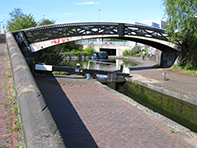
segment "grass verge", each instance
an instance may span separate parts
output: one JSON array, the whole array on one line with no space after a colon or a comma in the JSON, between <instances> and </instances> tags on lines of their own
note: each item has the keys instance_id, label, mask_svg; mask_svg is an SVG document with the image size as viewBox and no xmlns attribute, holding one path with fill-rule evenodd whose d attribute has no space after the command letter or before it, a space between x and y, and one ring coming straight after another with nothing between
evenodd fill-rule
<instances>
[{"instance_id":1,"label":"grass verge","mask_svg":"<svg viewBox=\"0 0 197 148\"><path fill-rule=\"evenodd\" d=\"M25 147L23 135L21 126L21 122L19 109L16 100L15 88L14 86L12 73L10 63L9 57L7 52L7 48L5 47L6 58L5 59L6 67L6 71L5 73L7 78L9 82L9 83L6 84L5 88L9 90L9 91L6 92L8 93L7 96L8 96L7 99L8 99L7 103L8 104L4 103L4 107L9 110L10 114L10 122L9 129L10 129L9 133L12 138L12 144L14 148L23 148Z\"/></svg>"}]
</instances>

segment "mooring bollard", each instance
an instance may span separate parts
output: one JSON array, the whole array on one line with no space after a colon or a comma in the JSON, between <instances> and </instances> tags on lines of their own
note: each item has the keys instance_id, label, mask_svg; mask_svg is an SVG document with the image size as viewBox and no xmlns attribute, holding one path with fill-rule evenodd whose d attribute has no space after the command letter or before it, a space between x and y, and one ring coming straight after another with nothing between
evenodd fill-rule
<instances>
[{"instance_id":1,"label":"mooring bollard","mask_svg":"<svg viewBox=\"0 0 197 148\"><path fill-rule=\"evenodd\" d=\"M78 68L80 68L80 63L77 63L76 66Z\"/></svg>"},{"instance_id":2,"label":"mooring bollard","mask_svg":"<svg viewBox=\"0 0 197 148\"><path fill-rule=\"evenodd\" d=\"M163 80L166 81L168 80L167 76L167 72L163 72Z\"/></svg>"},{"instance_id":3,"label":"mooring bollard","mask_svg":"<svg viewBox=\"0 0 197 148\"><path fill-rule=\"evenodd\" d=\"M80 74L80 64L78 62L76 65L75 73L78 75Z\"/></svg>"}]
</instances>

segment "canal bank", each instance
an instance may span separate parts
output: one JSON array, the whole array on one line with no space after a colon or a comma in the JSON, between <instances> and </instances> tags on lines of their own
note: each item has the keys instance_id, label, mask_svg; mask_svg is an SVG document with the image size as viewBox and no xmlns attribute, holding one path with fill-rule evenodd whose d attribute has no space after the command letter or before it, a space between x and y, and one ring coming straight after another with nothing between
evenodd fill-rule
<instances>
[{"instance_id":1,"label":"canal bank","mask_svg":"<svg viewBox=\"0 0 197 148\"><path fill-rule=\"evenodd\" d=\"M139 75L134 74L132 78L128 79L127 80L123 86L119 86L118 91L128 96L136 101L141 104L153 110L154 111L159 113L177 122L193 131L197 132L197 102L196 95L186 93L169 87L163 86L158 84L158 81L148 79Z\"/></svg>"},{"instance_id":2,"label":"canal bank","mask_svg":"<svg viewBox=\"0 0 197 148\"><path fill-rule=\"evenodd\" d=\"M145 61L140 58L132 57L121 57L124 58L131 59L137 61L139 65L134 67L130 67L130 73L133 78L127 79L126 83L117 90L134 99L138 102L152 109L157 112L158 112L187 127L196 132L197 132L197 115L196 117L197 111L197 85L196 87L197 77L195 76L182 74L173 72L169 69L150 68L156 63L147 59ZM167 74L167 78L164 80L163 73Z\"/></svg>"},{"instance_id":3,"label":"canal bank","mask_svg":"<svg viewBox=\"0 0 197 148\"><path fill-rule=\"evenodd\" d=\"M108 86L128 96L136 101L140 104L147 107L155 112L159 113L184 126L188 128L193 131L196 139L197 125L197 85L196 87L197 78L196 76L183 74L174 72L171 71L171 68L167 69L155 68L150 68L154 65L156 65L156 63L147 59L144 62L141 58L133 57L120 57L126 59L130 59L134 60L140 64L134 67L130 67L130 73L132 78L128 79L124 85L113 84L109 84ZM168 122L162 120L158 122L158 123L168 127ZM179 129L174 128L177 130L170 130L173 132L179 132ZM129 103L133 101L129 99L124 100ZM144 113L149 117L149 112L145 111ZM166 74L166 78L164 80L164 73ZM132 104L136 107L136 102Z\"/></svg>"}]
</instances>

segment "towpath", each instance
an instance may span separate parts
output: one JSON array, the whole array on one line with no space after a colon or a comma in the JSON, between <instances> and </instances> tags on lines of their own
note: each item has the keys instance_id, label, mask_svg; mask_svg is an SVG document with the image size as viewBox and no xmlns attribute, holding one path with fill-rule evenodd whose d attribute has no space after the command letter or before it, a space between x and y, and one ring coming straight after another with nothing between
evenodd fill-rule
<instances>
[{"instance_id":1,"label":"towpath","mask_svg":"<svg viewBox=\"0 0 197 148\"><path fill-rule=\"evenodd\" d=\"M131 75L135 74L143 76L147 78L148 79L152 79L157 80L160 84L161 85L169 87L173 89L179 90L184 92L192 94L197 96L197 76L183 74L181 73L173 72L172 69L154 68L150 68L156 63L152 61L151 61L147 58L146 57L145 61L140 58L136 57L129 57L127 58L132 59L140 63L142 63L135 67L131 67L130 70ZM168 81L164 81L163 78L163 73L167 71L167 75Z\"/></svg>"},{"instance_id":2,"label":"towpath","mask_svg":"<svg viewBox=\"0 0 197 148\"><path fill-rule=\"evenodd\" d=\"M9 102L8 100L9 94L9 85L10 87L9 81L7 77L7 63L6 59L5 48L6 44L0 44L0 147L4 147L8 148L12 146L12 141L10 127L10 111L8 106Z\"/></svg>"},{"instance_id":3,"label":"towpath","mask_svg":"<svg viewBox=\"0 0 197 148\"><path fill-rule=\"evenodd\" d=\"M191 147L192 141L186 141L177 137L167 129L146 116L134 106L128 104L122 100L125 96L120 94L117 92L93 80L84 80L76 79L66 76L37 76L36 81L56 122L65 143L66 147L71 148L81 147L120 148L131 148L167 148L186 148Z\"/></svg>"}]
</instances>

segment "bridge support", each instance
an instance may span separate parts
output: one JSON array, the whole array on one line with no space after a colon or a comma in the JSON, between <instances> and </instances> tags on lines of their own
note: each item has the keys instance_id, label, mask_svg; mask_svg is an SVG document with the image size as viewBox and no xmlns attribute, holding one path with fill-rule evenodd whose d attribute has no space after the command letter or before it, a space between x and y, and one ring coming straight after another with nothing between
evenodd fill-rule
<instances>
[{"instance_id":1,"label":"bridge support","mask_svg":"<svg viewBox=\"0 0 197 148\"><path fill-rule=\"evenodd\" d=\"M27 64L29 67L33 75L34 73L33 59L31 50L29 46L29 44L25 35L23 32L15 32L17 33L13 33L14 38L15 38L18 45L27 63Z\"/></svg>"},{"instance_id":2,"label":"bridge support","mask_svg":"<svg viewBox=\"0 0 197 148\"><path fill-rule=\"evenodd\" d=\"M172 66L175 62L178 56L179 52L177 51L163 51L161 55L160 66L160 67L164 68L168 68Z\"/></svg>"}]
</instances>

